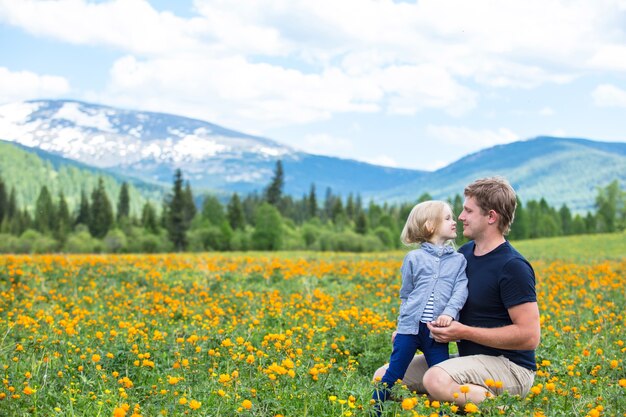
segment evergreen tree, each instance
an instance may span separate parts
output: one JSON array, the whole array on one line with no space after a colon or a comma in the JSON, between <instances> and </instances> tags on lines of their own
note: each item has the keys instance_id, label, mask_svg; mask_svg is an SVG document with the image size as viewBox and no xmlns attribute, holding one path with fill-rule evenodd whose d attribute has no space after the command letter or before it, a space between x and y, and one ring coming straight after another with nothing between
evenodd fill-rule
<instances>
[{"instance_id":1,"label":"evergreen tree","mask_svg":"<svg viewBox=\"0 0 626 417\"><path fill-rule=\"evenodd\" d=\"M307 205L309 217L316 217L318 213L318 209L316 193L315 184L311 184L310 191L308 197Z\"/></svg>"},{"instance_id":2,"label":"evergreen tree","mask_svg":"<svg viewBox=\"0 0 626 417\"><path fill-rule=\"evenodd\" d=\"M332 213L334 202L335 196L334 196L330 187L326 188L324 203L324 208L323 212L324 216L324 219L332 219Z\"/></svg>"},{"instance_id":3,"label":"evergreen tree","mask_svg":"<svg viewBox=\"0 0 626 417\"><path fill-rule=\"evenodd\" d=\"M256 214L255 229L253 235L253 241L256 249L263 250L277 250L281 248L282 242L282 217L276 208L268 203L263 203L258 209Z\"/></svg>"},{"instance_id":4,"label":"evergreen tree","mask_svg":"<svg viewBox=\"0 0 626 417\"><path fill-rule=\"evenodd\" d=\"M527 239L529 236L529 229L528 218L526 210L523 205L519 197L516 197L517 201L517 205L516 209L513 223L511 226L511 230L508 236L510 240L518 240Z\"/></svg>"},{"instance_id":5,"label":"evergreen tree","mask_svg":"<svg viewBox=\"0 0 626 417\"><path fill-rule=\"evenodd\" d=\"M81 192L81 197L79 206L75 221L75 225L82 224L86 226L90 224L91 207L86 193L84 189Z\"/></svg>"},{"instance_id":6,"label":"evergreen tree","mask_svg":"<svg viewBox=\"0 0 626 417\"><path fill-rule=\"evenodd\" d=\"M215 226L219 226L226 220L226 216L224 212L224 208L216 196L212 195L208 195L204 200L201 214L202 218L206 220L210 223Z\"/></svg>"},{"instance_id":7,"label":"evergreen tree","mask_svg":"<svg viewBox=\"0 0 626 417\"><path fill-rule=\"evenodd\" d=\"M585 220L578 214L576 214L573 219L572 224L571 233L575 235L578 235L587 233L585 222Z\"/></svg>"},{"instance_id":8,"label":"evergreen tree","mask_svg":"<svg viewBox=\"0 0 626 417\"><path fill-rule=\"evenodd\" d=\"M364 211L360 211L357 215L355 222L355 232L359 234L364 235L367 233L368 229L368 222L367 217Z\"/></svg>"},{"instance_id":9,"label":"evergreen tree","mask_svg":"<svg viewBox=\"0 0 626 417\"><path fill-rule=\"evenodd\" d=\"M142 208L141 223L142 227L149 232L153 234L158 234L159 228L157 216L156 211L152 204L150 202L146 202Z\"/></svg>"},{"instance_id":10,"label":"evergreen tree","mask_svg":"<svg viewBox=\"0 0 626 417\"><path fill-rule=\"evenodd\" d=\"M346 204L345 211L347 217L352 221L355 219L356 213L356 209L354 201L353 194L349 193Z\"/></svg>"},{"instance_id":11,"label":"evergreen tree","mask_svg":"<svg viewBox=\"0 0 626 417\"><path fill-rule=\"evenodd\" d=\"M189 182L187 181L185 189L183 194L184 204L184 218L186 223L190 224L194 217L196 216L197 210L191 187Z\"/></svg>"},{"instance_id":12,"label":"evergreen tree","mask_svg":"<svg viewBox=\"0 0 626 417\"><path fill-rule=\"evenodd\" d=\"M118 199L117 210L117 221L118 223L124 218L128 219L130 214L130 201L129 188L127 183L123 182L122 186L121 186Z\"/></svg>"},{"instance_id":13,"label":"evergreen tree","mask_svg":"<svg viewBox=\"0 0 626 417\"><path fill-rule=\"evenodd\" d=\"M565 203L563 204L559 210L559 216L561 220L561 227L563 235L569 235L573 234L572 225L573 221L571 212Z\"/></svg>"},{"instance_id":14,"label":"evergreen tree","mask_svg":"<svg viewBox=\"0 0 626 417\"><path fill-rule=\"evenodd\" d=\"M8 206L9 204L8 197L5 184L1 177L0 178L0 223L5 219L3 218L8 217Z\"/></svg>"},{"instance_id":15,"label":"evergreen tree","mask_svg":"<svg viewBox=\"0 0 626 417\"><path fill-rule=\"evenodd\" d=\"M112 206L105 189L103 180L100 176L97 187L92 192L92 200L90 206L91 209L90 216L89 230L92 236L98 238L104 238L113 225L114 218Z\"/></svg>"},{"instance_id":16,"label":"evergreen tree","mask_svg":"<svg viewBox=\"0 0 626 417\"><path fill-rule=\"evenodd\" d=\"M255 215L256 217L256 212L257 208L263 201L262 197L259 196L255 191L246 195L242 202L246 224L254 225L256 220Z\"/></svg>"},{"instance_id":17,"label":"evergreen tree","mask_svg":"<svg viewBox=\"0 0 626 417\"><path fill-rule=\"evenodd\" d=\"M9 199L7 208L6 215L8 219L12 219L16 216L18 212L17 201L16 192L14 187L12 187Z\"/></svg>"},{"instance_id":18,"label":"evergreen tree","mask_svg":"<svg viewBox=\"0 0 626 417\"><path fill-rule=\"evenodd\" d=\"M586 232L589 233L596 233L597 231L597 225L596 216L595 216L590 212L588 212L584 219Z\"/></svg>"},{"instance_id":19,"label":"evergreen tree","mask_svg":"<svg viewBox=\"0 0 626 417\"><path fill-rule=\"evenodd\" d=\"M624 225L624 192L620 189L618 181L615 180L607 186L603 188L599 188L596 199L597 217L597 226L601 232L614 232L623 229Z\"/></svg>"},{"instance_id":20,"label":"evergreen tree","mask_svg":"<svg viewBox=\"0 0 626 417\"><path fill-rule=\"evenodd\" d=\"M233 230L244 229L245 227L245 217L243 207L240 199L237 193L233 193L231 198L227 207L227 214L228 220L230 225Z\"/></svg>"},{"instance_id":21,"label":"evergreen tree","mask_svg":"<svg viewBox=\"0 0 626 417\"><path fill-rule=\"evenodd\" d=\"M332 221L336 223L337 222L339 217L345 215L343 206L341 198L335 198L333 204L331 213L331 217Z\"/></svg>"},{"instance_id":22,"label":"evergreen tree","mask_svg":"<svg viewBox=\"0 0 626 417\"><path fill-rule=\"evenodd\" d=\"M59 201L57 213L57 227L54 235L56 239L62 243L64 243L71 229L72 221L68 206L64 196L63 192L60 192L59 197Z\"/></svg>"},{"instance_id":23,"label":"evergreen tree","mask_svg":"<svg viewBox=\"0 0 626 417\"><path fill-rule=\"evenodd\" d=\"M41 233L45 234L55 230L56 228L56 216L54 204L48 188L44 185L41 189L35 205L35 218L34 223L35 229Z\"/></svg>"},{"instance_id":24,"label":"evergreen tree","mask_svg":"<svg viewBox=\"0 0 626 417\"><path fill-rule=\"evenodd\" d=\"M284 183L284 173L283 171L282 160L277 160L272 180L266 190L266 201L270 204L276 207L279 207L281 200L283 191Z\"/></svg>"},{"instance_id":25,"label":"evergreen tree","mask_svg":"<svg viewBox=\"0 0 626 417\"><path fill-rule=\"evenodd\" d=\"M186 219L186 205L183 184L182 173L180 169L177 169L175 173L173 188L168 204L167 230L169 238L177 251L183 251L187 246L187 232L190 226Z\"/></svg>"},{"instance_id":26,"label":"evergreen tree","mask_svg":"<svg viewBox=\"0 0 626 417\"><path fill-rule=\"evenodd\" d=\"M382 208L376 204L372 201L371 200L367 211L368 213L368 223L369 227L373 229L377 228L379 224L379 220L381 217L383 213Z\"/></svg>"}]
</instances>

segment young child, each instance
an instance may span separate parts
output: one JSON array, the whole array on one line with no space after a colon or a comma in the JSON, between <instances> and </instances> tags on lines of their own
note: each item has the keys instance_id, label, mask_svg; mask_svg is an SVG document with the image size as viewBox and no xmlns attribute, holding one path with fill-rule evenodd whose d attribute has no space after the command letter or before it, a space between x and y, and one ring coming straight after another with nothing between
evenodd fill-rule
<instances>
[{"instance_id":1,"label":"young child","mask_svg":"<svg viewBox=\"0 0 626 417\"><path fill-rule=\"evenodd\" d=\"M422 351L429 367L448 359L449 355L447 343L438 343L431 336L426 323L430 322L438 326L448 327L452 320L456 319L467 298L467 278L465 273L466 261L464 256L453 249L452 242L456 237L456 222L449 204L442 201L427 201L416 205L410 213L401 235L402 242L407 245L420 244L419 248L411 251L406 255L401 269L402 277L402 284L400 292L401 303L396 333L389 365L381 381L381 386L374 391L372 398L376 401L375 408L377 415L382 412L382 401L386 401L395 382L402 379L410 363L418 349Z\"/></svg>"}]
</instances>

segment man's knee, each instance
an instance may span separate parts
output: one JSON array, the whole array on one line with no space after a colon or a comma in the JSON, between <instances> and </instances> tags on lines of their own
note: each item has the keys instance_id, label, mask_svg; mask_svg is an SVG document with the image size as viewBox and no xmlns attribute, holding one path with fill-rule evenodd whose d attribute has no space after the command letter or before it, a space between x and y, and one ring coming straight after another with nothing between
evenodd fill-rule
<instances>
[{"instance_id":1,"label":"man's knee","mask_svg":"<svg viewBox=\"0 0 626 417\"><path fill-rule=\"evenodd\" d=\"M450 375L440 367L435 366L428 369L428 370L424 375L423 382L424 386L429 394L436 398L447 396L448 392L450 391L450 387L454 382Z\"/></svg>"},{"instance_id":2,"label":"man's knee","mask_svg":"<svg viewBox=\"0 0 626 417\"><path fill-rule=\"evenodd\" d=\"M373 381L380 381L385 374L387 369L387 365L384 365L382 366L376 370L373 376Z\"/></svg>"}]
</instances>

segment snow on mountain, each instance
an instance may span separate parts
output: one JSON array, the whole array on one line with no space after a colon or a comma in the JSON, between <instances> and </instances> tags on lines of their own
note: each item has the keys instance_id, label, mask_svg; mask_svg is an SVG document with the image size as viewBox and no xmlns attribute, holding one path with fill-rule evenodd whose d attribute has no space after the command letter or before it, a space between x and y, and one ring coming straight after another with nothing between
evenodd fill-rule
<instances>
[{"instance_id":1,"label":"snow on mountain","mask_svg":"<svg viewBox=\"0 0 626 417\"><path fill-rule=\"evenodd\" d=\"M387 168L350 160L306 154L271 140L234 131L203 121L161 113L125 110L100 105L68 100L38 100L0 105L0 139L16 142L27 147L36 148L99 168L151 182L171 184L174 171L179 167L195 189L247 192L253 190L260 190L269 183L277 160L282 160L286 170L286 192L298 195L309 191L312 182L321 190L330 187L336 192L377 191L415 179L420 171Z\"/></svg>"},{"instance_id":2,"label":"snow on mountain","mask_svg":"<svg viewBox=\"0 0 626 417\"><path fill-rule=\"evenodd\" d=\"M72 159L102 168L123 167L146 161L180 167L217 157L230 159L253 155L261 159L285 157L297 158L297 152L288 147L262 138L258 138L225 129L207 122L159 113L128 111L74 101L42 101L5 104L0 107L0 137L26 146L39 148Z\"/></svg>"}]
</instances>

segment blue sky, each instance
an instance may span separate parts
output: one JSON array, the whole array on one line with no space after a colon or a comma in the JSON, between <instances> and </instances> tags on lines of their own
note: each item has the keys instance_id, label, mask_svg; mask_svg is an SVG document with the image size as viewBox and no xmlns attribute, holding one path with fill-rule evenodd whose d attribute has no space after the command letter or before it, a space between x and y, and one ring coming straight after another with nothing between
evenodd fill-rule
<instances>
[{"instance_id":1,"label":"blue sky","mask_svg":"<svg viewBox=\"0 0 626 417\"><path fill-rule=\"evenodd\" d=\"M68 98L132 109L167 112L197 118L237 130L267 137L307 152L355 159L390 166L432 170L446 165L467 154L494 145L546 135L626 142L626 1L504 1L428 0L424 1L358 0L196 0L192 1L138 0L89 1L83 0L0 0L0 104L37 98Z\"/></svg>"}]
</instances>

